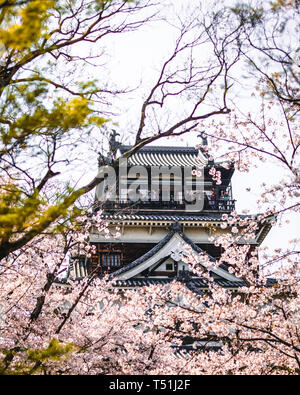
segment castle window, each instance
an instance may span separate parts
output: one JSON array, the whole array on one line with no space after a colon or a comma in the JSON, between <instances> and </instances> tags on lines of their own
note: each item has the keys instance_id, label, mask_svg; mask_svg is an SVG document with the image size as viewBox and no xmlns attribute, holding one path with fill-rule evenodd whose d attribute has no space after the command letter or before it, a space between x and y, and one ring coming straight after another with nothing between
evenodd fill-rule
<instances>
[{"instance_id":1,"label":"castle window","mask_svg":"<svg viewBox=\"0 0 300 395\"><path fill-rule=\"evenodd\" d=\"M166 270L168 270L172 271L173 269L173 263L166 263Z\"/></svg>"},{"instance_id":2,"label":"castle window","mask_svg":"<svg viewBox=\"0 0 300 395\"><path fill-rule=\"evenodd\" d=\"M110 268L117 267L121 266L121 254L119 253L102 253L101 256L102 266Z\"/></svg>"}]
</instances>

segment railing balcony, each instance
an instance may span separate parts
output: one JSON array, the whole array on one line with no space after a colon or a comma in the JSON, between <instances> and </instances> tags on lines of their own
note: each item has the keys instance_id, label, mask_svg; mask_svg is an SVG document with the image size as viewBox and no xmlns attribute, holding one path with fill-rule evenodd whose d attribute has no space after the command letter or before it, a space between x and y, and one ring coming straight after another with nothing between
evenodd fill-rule
<instances>
[{"instance_id":1,"label":"railing balcony","mask_svg":"<svg viewBox=\"0 0 300 395\"><path fill-rule=\"evenodd\" d=\"M108 210L112 210L129 209L132 211L186 211L187 205L191 205L193 203L189 202L184 203L177 201L172 200L168 201L139 201L135 202L129 201L108 201L103 204L103 208ZM212 200L206 199L204 201L203 210L208 211L213 211L230 212L235 209L235 200L231 199L220 199Z\"/></svg>"}]
</instances>

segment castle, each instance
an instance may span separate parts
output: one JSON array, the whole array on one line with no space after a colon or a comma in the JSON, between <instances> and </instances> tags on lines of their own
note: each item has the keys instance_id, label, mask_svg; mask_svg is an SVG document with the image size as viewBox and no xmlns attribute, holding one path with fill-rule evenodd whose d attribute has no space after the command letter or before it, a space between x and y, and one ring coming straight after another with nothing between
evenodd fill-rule
<instances>
[{"instance_id":1,"label":"castle","mask_svg":"<svg viewBox=\"0 0 300 395\"><path fill-rule=\"evenodd\" d=\"M231 181L234 171L233 163L216 162L212 160L203 148L148 145L138 150L126 160L124 167L112 168L115 172L113 182L101 183L96 192L95 211L101 208L103 212L102 217L108 224L109 233L104 234L92 229L89 240L95 247L91 259L79 258L73 260L71 275L75 278L80 278L96 272L100 276L109 273L117 287L128 289L153 284L166 284L174 280L182 281L188 288L196 293L202 293L208 286L206 280L191 272L185 257L193 258L209 270L216 284L234 291L245 285L242 279L236 277L228 270L229 264L214 265L222 253L222 248L215 245L212 236L217 236L231 231L230 227L223 228L224 214L229 215L235 208L235 201L233 197ZM240 239L239 244L250 244L249 254L261 244L271 228L271 220L266 220L255 232L255 236L249 240ZM107 163L123 157L132 147L117 142L114 133L111 138L109 161L106 157L104 169L107 169ZM115 192L104 199L103 194L110 188ZM115 228L119 229L118 238L112 235Z\"/></svg>"}]
</instances>

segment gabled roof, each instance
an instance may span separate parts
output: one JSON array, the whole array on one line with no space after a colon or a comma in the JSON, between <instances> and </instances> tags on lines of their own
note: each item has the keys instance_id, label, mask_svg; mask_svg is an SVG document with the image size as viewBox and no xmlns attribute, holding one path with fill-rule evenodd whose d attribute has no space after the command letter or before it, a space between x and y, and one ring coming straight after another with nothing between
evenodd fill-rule
<instances>
[{"instance_id":1,"label":"gabled roof","mask_svg":"<svg viewBox=\"0 0 300 395\"><path fill-rule=\"evenodd\" d=\"M197 260L199 260L201 265L205 268L221 278L232 281L240 281L238 279L227 271L224 266L213 266L216 259L210 256L193 242L182 232L180 224L176 222L173 225L171 230L158 244L145 254L134 261L111 274L111 278L115 278L121 280L127 280L139 275L145 270L149 268L164 258L170 256L172 259L172 254L180 253L184 253L186 249L189 249L188 254L192 253ZM199 259L200 254L208 256L210 263L208 267L206 263L201 262L201 258Z\"/></svg>"}]
</instances>

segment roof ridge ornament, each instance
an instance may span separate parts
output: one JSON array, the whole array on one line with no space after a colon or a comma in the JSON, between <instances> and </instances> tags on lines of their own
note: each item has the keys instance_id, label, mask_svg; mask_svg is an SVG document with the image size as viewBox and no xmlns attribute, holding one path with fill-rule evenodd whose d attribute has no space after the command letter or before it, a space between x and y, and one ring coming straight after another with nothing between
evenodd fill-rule
<instances>
[{"instance_id":1,"label":"roof ridge ornament","mask_svg":"<svg viewBox=\"0 0 300 395\"><path fill-rule=\"evenodd\" d=\"M172 259L176 262L182 261L185 256L187 256L187 254L183 247L181 248L177 245L176 247L171 250L170 255L171 259Z\"/></svg>"},{"instance_id":2,"label":"roof ridge ornament","mask_svg":"<svg viewBox=\"0 0 300 395\"><path fill-rule=\"evenodd\" d=\"M114 155L119 147L121 146L121 144L118 140L117 142L116 136L120 136L120 134L116 132L117 131L113 129L111 133L110 134L109 146L110 152Z\"/></svg>"},{"instance_id":3,"label":"roof ridge ornament","mask_svg":"<svg viewBox=\"0 0 300 395\"><path fill-rule=\"evenodd\" d=\"M177 232L182 232L182 225L177 221L175 222L171 225L171 229L174 233Z\"/></svg>"}]
</instances>

